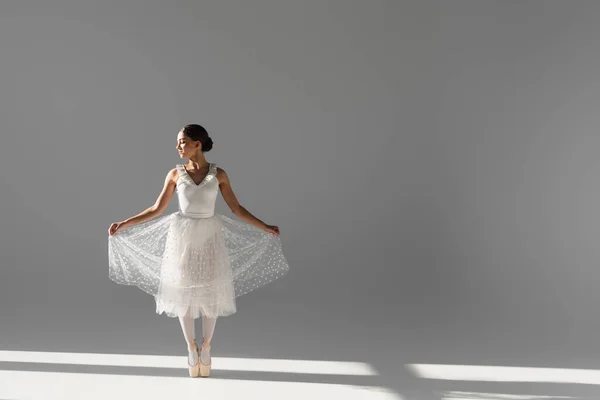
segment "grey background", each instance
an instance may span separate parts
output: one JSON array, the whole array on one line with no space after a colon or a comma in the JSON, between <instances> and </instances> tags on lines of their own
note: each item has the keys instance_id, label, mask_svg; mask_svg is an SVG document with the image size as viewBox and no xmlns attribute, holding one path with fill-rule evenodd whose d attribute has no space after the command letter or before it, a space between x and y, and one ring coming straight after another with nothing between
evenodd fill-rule
<instances>
[{"instance_id":1,"label":"grey background","mask_svg":"<svg viewBox=\"0 0 600 400\"><path fill-rule=\"evenodd\" d=\"M238 314L218 320L212 347L214 356L365 361L380 372L379 377L334 377L239 373L234 378L319 381L386 386L408 399L439 399L445 390L598 398L599 386L433 381L416 378L404 365L418 363L575 368L599 368L598 331L599 189L600 3L595 1L240 1L3 1L0 5L0 223L0 350L24 350L185 355L185 343L177 320L155 315L153 299L135 288L118 286L107 279L107 229L111 223L136 214L155 202L167 171L181 161L175 150L177 132L185 123L201 123L210 131L216 146L206 157L226 169L241 203L263 221L280 226L285 253L292 269L286 278L238 299ZM220 197L217 210L229 215ZM0 368L31 368L7 363ZM176 211L175 198L166 212Z\"/></svg>"}]
</instances>

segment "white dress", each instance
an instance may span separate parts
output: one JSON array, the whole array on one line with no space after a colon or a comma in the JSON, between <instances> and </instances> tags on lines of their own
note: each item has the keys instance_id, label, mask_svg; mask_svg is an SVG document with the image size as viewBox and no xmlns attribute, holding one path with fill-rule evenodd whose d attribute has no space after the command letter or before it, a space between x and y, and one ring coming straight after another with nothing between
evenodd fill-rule
<instances>
[{"instance_id":1,"label":"white dress","mask_svg":"<svg viewBox=\"0 0 600 400\"><path fill-rule=\"evenodd\" d=\"M283 276L290 269L283 254L280 238L244 222L235 220L214 211L219 186L216 178L217 166L211 162L208 174L199 184L195 183L182 164L176 165L179 176L176 187L179 210L120 230L108 238L109 278L118 284L133 285L154 296L156 304L156 312L171 317L190 315L197 318L203 315L210 317L227 316L236 312L236 298Z\"/></svg>"}]
</instances>

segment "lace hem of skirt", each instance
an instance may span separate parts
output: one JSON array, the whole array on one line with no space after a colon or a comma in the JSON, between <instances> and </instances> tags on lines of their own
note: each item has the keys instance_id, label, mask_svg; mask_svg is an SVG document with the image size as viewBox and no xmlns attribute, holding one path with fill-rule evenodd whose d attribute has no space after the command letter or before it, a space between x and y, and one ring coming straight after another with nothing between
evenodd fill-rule
<instances>
[{"instance_id":1,"label":"lace hem of skirt","mask_svg":"<svg viewBox=\"0 0 600 400\"><path fill-rule=\"evenodd\" d=\"M220 213L208 218L190 218L175 212L124 229L109 237L108 247L109 265L109 278L119 284L136 286L156 298L157 312L172 316L184 315L190 311L197 318L201 313L208 316L221 315L230 315L235 312L235 298L244 295L285 275L290 270L283 253L280 238L241 221L234 220Z\"/></svg>"}]
</instances>

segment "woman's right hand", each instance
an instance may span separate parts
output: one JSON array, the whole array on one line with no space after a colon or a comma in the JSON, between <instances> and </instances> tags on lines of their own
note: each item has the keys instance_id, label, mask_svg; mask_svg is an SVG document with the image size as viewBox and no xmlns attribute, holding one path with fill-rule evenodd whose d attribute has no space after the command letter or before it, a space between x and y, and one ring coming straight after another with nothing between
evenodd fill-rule
<instances>
[{"instance_id":1,"label":"woman's right hand","mask_svg":"<svg viewBox=\"0 0 600 400\"><path fill-rule=\"evenodd\" d=\"M112 224L111 225L108 231L108 232L110 236L114 235L117 231L125 227L124 225L124 221L120 221L122 222L116 222Z\"/></svg>"},{"instance_id":2,"label":"woman's right hand","mask_svg":"<svg viewBox=\"0 0 600 400\"><path fill-rule=\"evenodd\" d=\"M264 226L263 230L271 234L276 236L280 236L280 232L279 227L275 225L271 225L265 224L265 228Z\"/></svg>"}]
</instances>

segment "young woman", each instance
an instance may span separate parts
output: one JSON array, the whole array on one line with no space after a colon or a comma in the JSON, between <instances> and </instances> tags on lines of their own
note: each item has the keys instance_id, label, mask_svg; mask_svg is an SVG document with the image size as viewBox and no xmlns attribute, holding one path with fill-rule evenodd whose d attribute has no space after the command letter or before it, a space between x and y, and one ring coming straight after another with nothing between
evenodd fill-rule
<instances>
[{"instance_id":1,"label":"young woman","mask_svg":"<svg viewBox=\"0 0 600 400\"><path fill-rule=\"evenodd\" d=\"M263 223L240 204L233 191L225 170L207 161L204 154L212 148L213 142L204 128L196 123L185 126L177 135L177 149L181 158L189 158L187 164L177 164L166 176L163 189L154 205L132 217L110 225L108 241L109 278L118 284L134 285L155 297L156 313L179 319L188 348L188 368L190 377L209 376L211 367L210 348L217 317L230 315L236 312L236 298L283 276L290 269L282 251L279 227ZM215 204L219 188L223 198L233 213L243 221L237 221L215 212ZM157 218L166 208L176 191L179 205L178 211ZM195 319L202 317L202 345L199 351L195 336Z\"/></svg>"}]
</instances>

